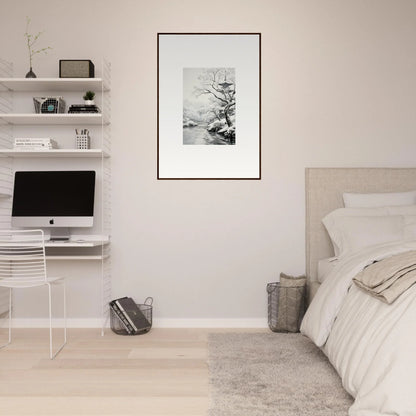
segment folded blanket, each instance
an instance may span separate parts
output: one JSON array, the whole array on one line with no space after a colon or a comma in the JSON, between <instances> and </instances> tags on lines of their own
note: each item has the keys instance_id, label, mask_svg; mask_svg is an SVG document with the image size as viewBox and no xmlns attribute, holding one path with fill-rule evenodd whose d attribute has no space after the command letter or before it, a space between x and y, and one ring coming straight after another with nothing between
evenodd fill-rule
<instances>
[{"instance_id":1,"label":"folded blanket","mask_svg":"<svg viewBox=\"0 0 416 416\"><path fill-rule=\"evenodd\" d=\"M371 295L389 304L393 302L403 293L414 284L416 283L416 251L410 251L392 256L375 263L367 267L357 275L353 280L356 285L367 292Z\"/></svg>"}]
</instances>

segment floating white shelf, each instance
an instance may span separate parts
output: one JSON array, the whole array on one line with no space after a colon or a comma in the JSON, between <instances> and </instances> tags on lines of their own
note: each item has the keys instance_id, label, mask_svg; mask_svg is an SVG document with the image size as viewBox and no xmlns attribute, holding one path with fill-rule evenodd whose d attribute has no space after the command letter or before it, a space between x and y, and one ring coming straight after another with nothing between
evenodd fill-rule
<instances>
[{"instance_id":1,"label":"floating white shelf","mask_svg":"<svg viewBox=\"0 0 416 416\"><path fill-rule=\"evenodd\" d=\"M60 241L54 241L56 242L49 241L45 242L45 248L67 248L88 247L93 247L102 246L110 243L107 241L101 241L93 240L91 241L84 241L80 242L74 241L66 241L68 242Z\"/></svg>"},{"instance_id":2,"label":"floating white shelf","mask_svg":"<svg viewBox=\"0 0 416 416\"><path fill-rule=\"evenodd\" d=\"M0 119L9 124L16 125L94 125L109 124L105 120L103 124L102 114L88 113L90 114L69 114L67 113L51 114L10 113L0 113Z\"/></svg>"},{"instance_id":3,"label":"floating white shelf","mask_svg":"<svg viewBox=\"0 0 416 416\"><path fill-rule=\"evenodd\" d=\"M46 255L46 260L51 261L80 261L78 260L84 261L88 260L89 261L94 260L98 260L99 261L103 259L108 257L109 256L95 255L64 255L60 256L56 255Z\"/></svg>"},{"instance_id":4,"label":"floating white shelf","mask_svg":"<svg viewBox=\"0 0 416 416\"><path fill-rule=\"evenodd\" d=\"M32 79L24 78L0 78L0 87L6 90L19 92L29 92L64 91L84 91L91 90L97 92L101 92L103 84L105 92L109 90L102 78L36 78Z\"/></svg>"},{"instance_id":5,"label":"floating white shelf","mask_svg":"<svg viewBox=\"0 0 416 416\"><path fill-rule=\"evenodd\" d=\"M101 240L86 240L84 241L45 241L45 248L79 248L103 246L109 244L108 240L105 241ZM8 243L3 243L3 247L13 247L17 245L22 245L19 243L15 243L12 242Z\"/></svg>"},{"instance_id":6,"label":"floating white shelf","mask_svg":"<svg viewBox=\"0 0 416 416\"><path fill-rule=\"evenodd\" d=\"M105 158L109 157L109 154L100 149L56 149L41 151L16 151L12 149L0 149L0 157L27 158L32 158L36 157L45 158L57 158L55 157L64 158L99 158L103 157Z\"/></svg>"}]
</instances>

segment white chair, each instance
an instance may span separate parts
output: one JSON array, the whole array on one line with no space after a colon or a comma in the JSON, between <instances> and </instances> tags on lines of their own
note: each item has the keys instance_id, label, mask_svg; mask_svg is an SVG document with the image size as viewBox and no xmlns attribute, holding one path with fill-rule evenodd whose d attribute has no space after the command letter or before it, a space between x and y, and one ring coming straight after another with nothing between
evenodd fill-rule
<instances>
[{"instance_id":1,"label":"white chair","mask_svg":"<svg viewBox=\"0 0 416 416\"><path fill-rule=\"evenodd\" d=\"M66 334L66 305L65 282L64 278L60 277L47 277L45 251L44 234L42 230L0 230L0 287L9 288L9 308L8 315L9 327L8 342L0 347L1 348L11 343L12 292L13 288L27 288L45 285L48 286L49 302L50 351L50 359L53 359L62 349L66 343L67 339ZM63 290L64 332L64 342L54 354L53 352L52 325L52 311L51 284L63 284Z\"/></svg>"}]
</instances>

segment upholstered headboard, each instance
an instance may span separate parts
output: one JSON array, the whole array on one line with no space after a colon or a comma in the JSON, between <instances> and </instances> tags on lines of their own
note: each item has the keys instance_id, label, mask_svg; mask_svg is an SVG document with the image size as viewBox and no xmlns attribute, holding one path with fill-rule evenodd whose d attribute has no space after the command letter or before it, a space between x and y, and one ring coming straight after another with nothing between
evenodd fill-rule
<instances>
[{"instance_id":1,"label":"upholstered headboard","mask_svg":"<svg viewBox=\"0 0 416 416\"><path fill-rule=\"evenodd\" d=\"M319 260L330 257L334 255L329 237L321 221L324 216L335 209L343 207L342 193L347 192L365 193L380 192L396 192L416 190L416 168L306 168L305 188L306 194L306 271L309 287L317 280L317 264Z\"/></svg>"}]
</instances>

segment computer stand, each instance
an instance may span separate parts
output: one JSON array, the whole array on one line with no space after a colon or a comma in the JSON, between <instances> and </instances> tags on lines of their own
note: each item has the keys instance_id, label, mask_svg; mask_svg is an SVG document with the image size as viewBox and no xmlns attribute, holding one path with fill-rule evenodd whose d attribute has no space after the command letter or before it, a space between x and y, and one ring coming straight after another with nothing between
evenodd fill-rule
<instances>
[{"instance_id":1,"label":"computer stand","mask_svg":"<svg viewBox=\"0 0 416 416\"><path fill-rule=\"evenodd\" d=\"M50 240L53 241L68 241L70 238L70 233L69 228L65 227L59 228L61 227L57 228L50 228Z\"/></svg>"}]
</instances>

